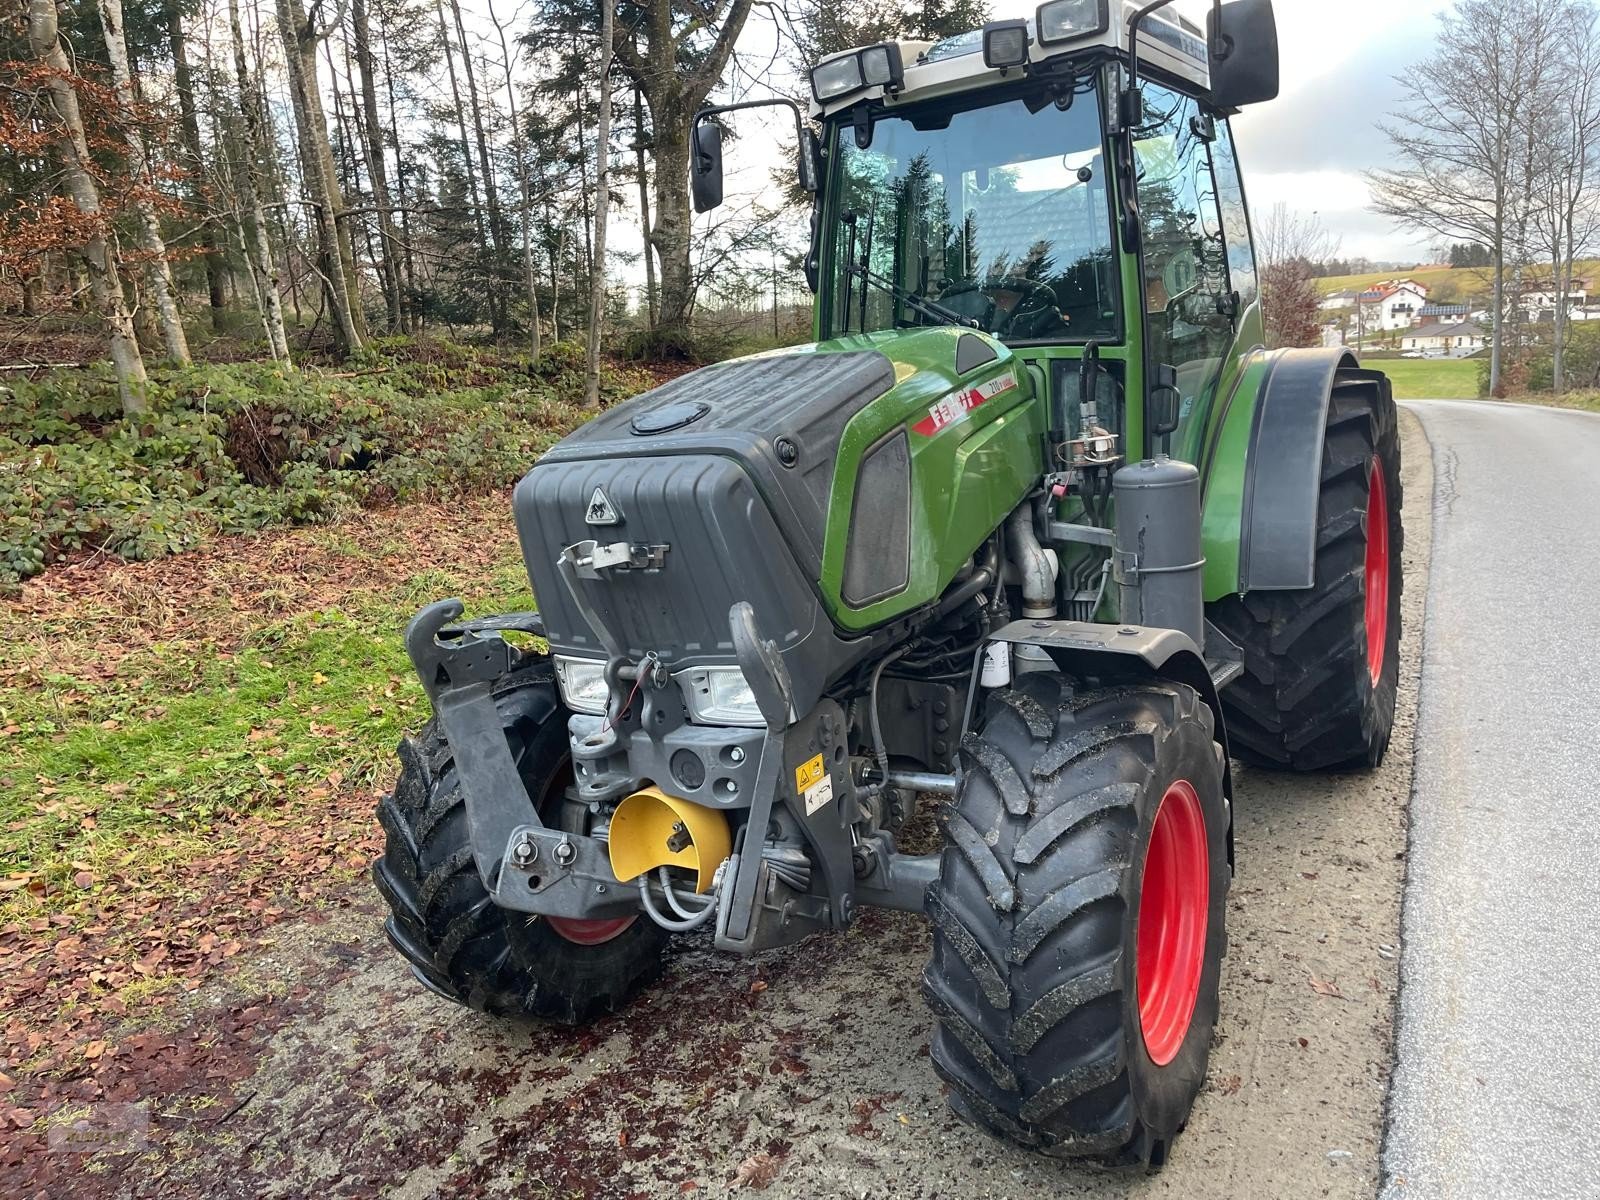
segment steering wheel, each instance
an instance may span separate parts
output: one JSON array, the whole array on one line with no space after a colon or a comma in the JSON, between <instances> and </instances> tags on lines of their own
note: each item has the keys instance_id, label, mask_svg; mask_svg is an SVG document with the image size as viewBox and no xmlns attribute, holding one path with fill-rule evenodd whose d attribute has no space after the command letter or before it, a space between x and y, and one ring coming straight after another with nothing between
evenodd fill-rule
<instances>
[{"instance_id":1,"label":"steering wheel","mask_svg":"<svg viewBox=\"0 0 1600 1200\"><path fill-rule=\"evenodd\" d=\"M1045 310L1055 312L1058 302L1054 290L1040 281L1019 275L997 275L978 280L956 281L940 293L941 303L951 297L973 292L1018 292L1022 294L1015 307L1005 315L1005 321L992 333L1002 337L1011 332L1021 317L1036 315ZM998 307L990 300L991 309Z\"/></svg>"}]
</instances>

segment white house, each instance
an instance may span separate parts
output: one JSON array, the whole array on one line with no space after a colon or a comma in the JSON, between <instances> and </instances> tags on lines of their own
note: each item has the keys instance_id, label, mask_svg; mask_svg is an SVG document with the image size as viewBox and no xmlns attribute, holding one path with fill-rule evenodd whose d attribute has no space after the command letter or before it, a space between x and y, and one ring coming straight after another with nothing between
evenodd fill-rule
<instances>
[{"instance_id":1,"label":"white house","mask_svg":"<svg viewBox=\"0 0 1600 1200\"><path fill-rule=\"evenodd\" d=\"M1485 331L1480 327L1467 322L1453 325L1435 324L1408 330L1401 339L1401 352L1426 357L1465 357L1483 349L1487 341Z\"/></svg>"},{"instance_id":2,"label":"white house","mask_svg":"<svg viewBox=\"0 0 1600 1200\"><path fill-rule=\"evenodd\" d=\"M1363 325L1367 332L1387 332L1412 328L1417 313L1427 304L1428 287L1410 280L1396 280L1377 285L1362 294L1359 300Z\"/></svg>"}]
</instances>

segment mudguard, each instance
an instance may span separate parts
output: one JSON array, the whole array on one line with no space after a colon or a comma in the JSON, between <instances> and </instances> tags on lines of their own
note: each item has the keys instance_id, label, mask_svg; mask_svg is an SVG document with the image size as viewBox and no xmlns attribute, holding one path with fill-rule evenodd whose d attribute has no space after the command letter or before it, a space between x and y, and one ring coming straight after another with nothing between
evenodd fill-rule
<instances>
[{"instance_id":1,"label":"mudguard","mask_svg":"<svg viewBox=\"0 0 1600 1200\"><path fill-rule=\"evenodd\" d=\"M1217 740L1224 750L1223 785L1229 808L1228 857L1230 867L1234 862L1231 761L1227 754L1226 726L1220 703L1218 685L1199 648L1188 635L1177 630L1125 625L1121 626L1070 621L1029 619L1010 623L991 635L992 640L1043 647L1063 673L1079 677L1144 670L1151 676L1191 686L1213 712ZM1219 662L1219 671L1224 679L1231 678L1233 663Z\"/></svg>"},{"instance_id":2,"label":"mudguard","mask_svg":"<svg viewBox=\"0 0 1600 1200\"><path fill-rule=\"evenodd\" d=\"M1362 371L1353 352L1336 347L1276 351L1265 355L1241 375L1240 386L1226 406L1208 444L1205 470L1205 526L1208 560L1219 545L1235 539L1236 555L1220 555L1207 575L1206 600L1237 592L1302 589L1313 586L1322 460L1329 403L1336 381L1359 379L1387 389L1387 380L1378 372Z\"/></svg>"}]
</instances>

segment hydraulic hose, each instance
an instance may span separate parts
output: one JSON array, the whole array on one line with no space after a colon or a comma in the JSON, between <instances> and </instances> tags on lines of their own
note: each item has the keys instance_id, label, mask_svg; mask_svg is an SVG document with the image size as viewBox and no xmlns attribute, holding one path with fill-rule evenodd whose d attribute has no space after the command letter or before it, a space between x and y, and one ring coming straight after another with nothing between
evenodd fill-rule
<instances>
[{"instance_id":1,"label":"hydraulic hose","mask_svg":"<svg viewBox=\"0 0 1600 1200\"><path fill-rule=\"evenodd\" d=\"M658 926L673 932L686 932L697 928L706 923L716 913L717 903L716 897L711 897L702 910L677 920L664 914L657 908L649 890L648 881L649 877L647 873L639 876L638 883L642 902L647 914ZM676 912L682 913L687 912L675 895L664 867L660 871L662 885L669 903Z\"/></svg>"}]
</instances>

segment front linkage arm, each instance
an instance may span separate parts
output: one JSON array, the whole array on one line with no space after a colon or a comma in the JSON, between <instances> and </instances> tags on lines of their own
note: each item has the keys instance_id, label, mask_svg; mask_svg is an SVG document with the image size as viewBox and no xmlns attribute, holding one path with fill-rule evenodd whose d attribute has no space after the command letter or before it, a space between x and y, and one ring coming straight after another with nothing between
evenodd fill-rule
<instances>
[{"instance_id":1,"label":"front linkage arm","mask_svg":"<svg viewBox=\"0 0 1600 1200\"><path fill-rule=\"evenodd\" d=\"M543 620L534 612L508 614L458 623L464 609L460 600L448 598L426 606L406 627L406 648L449 744L463 794L475 864L484 885L501 907L574 918L595 918L633 911L631 896L616 879L604 846L595 839L551 829L542 823L510 751L494 697L493 687L516 663L516 651L500 634L511 631L544 636ZM530 901L537 894L537 910Z\"/></svg>"}]
</instances>

